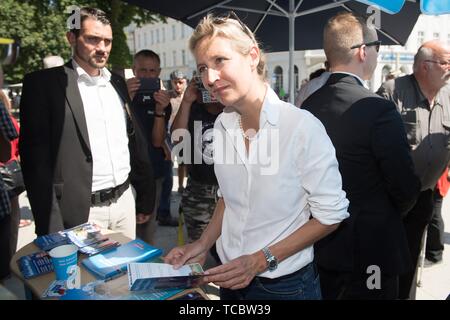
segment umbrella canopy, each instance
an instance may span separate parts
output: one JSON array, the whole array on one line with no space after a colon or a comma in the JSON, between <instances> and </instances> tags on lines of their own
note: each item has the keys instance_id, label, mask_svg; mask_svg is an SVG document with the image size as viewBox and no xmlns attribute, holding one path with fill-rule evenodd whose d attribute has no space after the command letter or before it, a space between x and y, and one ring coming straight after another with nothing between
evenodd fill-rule
<instances>
[{"instance_id":1,"label":"umbrella canopy","mask_svg":"<svg viewBox=\"0 0 450 320\"><path fill-rule=\"evenodd\" d=\"M294 67L293 56L295 50L319 49L323 47L323 28L329 18L342 11L354 12L365 17L374 13L367 5L358 1L348 0L198 0L194 1L174 0L155 1L137 0L123 0L125 1L175 19L193 27L195 27L200 19L208 13L213 12L219 14L226 13L233 10L246 25L256 34L256 38L260 40L266 52L289 51L289 99L293 103L294 95ZM378 35L383 44L392 45L404 45L418 18L420 11L417 3L408 2L398 14L394 15L383 12L379 15Z\"/></svg>"},{"instance_id":2,"label":"umbrella canopy","mask_svg":"<svg viewBox=\"0 0 450 320\"><path fill-rule=\"evenodd\" d=\"M421 12L425 14L432 15L450 14L450 0L418 0L416 2L420 2ZM362 2L373 5L377 5L383 10L390 13L398 13L404 5L405 0L359 0Z\"/></svg>"}]
</instances>

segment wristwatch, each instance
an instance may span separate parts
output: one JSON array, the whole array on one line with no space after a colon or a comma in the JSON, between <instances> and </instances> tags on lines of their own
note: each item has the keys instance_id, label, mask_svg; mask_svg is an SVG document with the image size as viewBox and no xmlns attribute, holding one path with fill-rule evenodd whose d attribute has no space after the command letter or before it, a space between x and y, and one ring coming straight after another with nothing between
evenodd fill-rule
<instances>
[{"instance_id":1,"label":"wristwatch","mask_svg":"<svg viewBox=\"0 0 450 320\"><path fill-rule=\"evenodd\" d=\"M276 257L271 253L268 247L264 247L262 250L266 259L269 271L273 271L277 269L278 265L278 261Z\"/></svg>"},{"instance_id":2,"label":"wristwatch","mask_svg":"<svg viewBox=\"0 0 450 320\"><path fill-rule=\"evenodd\" d=\"M166 113L164 112L160 113L154 112L154 117L161 117L161 118L165 117Z\"/></svg>"}]
</instances>

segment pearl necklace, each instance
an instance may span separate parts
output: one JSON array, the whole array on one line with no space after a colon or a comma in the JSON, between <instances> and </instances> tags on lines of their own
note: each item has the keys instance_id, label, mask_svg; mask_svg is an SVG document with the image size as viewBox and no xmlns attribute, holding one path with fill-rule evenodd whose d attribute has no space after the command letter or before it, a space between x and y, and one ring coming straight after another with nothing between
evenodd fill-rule
<instances>
[{"instance_id":1,"label":"pearl necklace","mask_svg":"<svg viewBox=\"0 0 450 320\"><path fill-rule=\"evenodd\" d=\"M256 139L257 135L256 134L252 137L251 137L244 132L241 120L241 116L239 116L238 121L241 133L245 139L249 140L247 141L252 141Z\"/></svg>"}]
</instances>

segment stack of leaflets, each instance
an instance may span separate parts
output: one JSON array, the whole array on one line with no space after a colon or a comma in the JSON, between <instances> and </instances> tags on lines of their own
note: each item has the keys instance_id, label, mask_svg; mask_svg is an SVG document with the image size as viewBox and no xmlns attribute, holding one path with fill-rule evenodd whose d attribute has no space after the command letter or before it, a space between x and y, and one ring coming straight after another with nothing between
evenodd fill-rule
<instances>
[{"instance_id":1,"label":"stack of leaflets","mask_svg":"<svg viewBox=\"0 0 450 320\"><path fill-rule=\"evenodd\" d=\"M17 261L19 269L23 275L25 279L29 279L35 277L39 275L48 273L53 271L53 265L50 257L48 253L44 251L41 252L33 253L29 255L21 257Z\"/></svg>"},{"instance_id":2,"label":"stack of leaflets","mask_svg":"<svg viewBox=\"0 0 450 320\"><path fill-rule=\"evenodd\" d=\"M119 246L119 242L110 240L105 235L101 234L100 229L97 225L90 223L86 223L75 227L47 235L41 236L35 239L34 242L39 248L45 251L49 251L55 247L66 244L74 244L78 247L80 252L90 256Z\"/></svg>"},{"instance_id":3,"label":"stack of leaflets","mask_svg":"<svg viewBox=\"0 0 450 320\"><path fill-rule=\"evenodd\" d=\"M159 290L151 290L136 292L130 292L126 284L126 277L122 277L111 281L99 280L88 283L84 285L79 289L64 290L57 290L55 296L60 292L59 299L62 300L165 300L173 297L183 291L179 289Z\"/></svg>"},{"instance_id":4,"label":"stack of leaflets","mask_svg":"<svg viewBox=\"0 0 450 320\"><path fill-rule=\"evenodd\" d=\"M177 289L193 287L197 285L204 272L201 265L197 263L185 265L178 269L174 269L172 265L161 263L130 263L128 266L128 278L130 291L141 290L147 290L152 289L156 290L161 289Z\"/></svg>"},{"instance_id":5,"label":"stack of leaflets","mask_svg":"<svg viewBox=\"0 0 450 320\"><path fill-rule=\"evenodd\" d=\"M139 239L136 239L111 250L93 256L83 260L82 264L87 270L100 279L108 279L116 277L126 273L127 269L127 264L134 262L142 262L157 258L162 254L162 250L152 246Z\"/></svg>"}]
</instances>

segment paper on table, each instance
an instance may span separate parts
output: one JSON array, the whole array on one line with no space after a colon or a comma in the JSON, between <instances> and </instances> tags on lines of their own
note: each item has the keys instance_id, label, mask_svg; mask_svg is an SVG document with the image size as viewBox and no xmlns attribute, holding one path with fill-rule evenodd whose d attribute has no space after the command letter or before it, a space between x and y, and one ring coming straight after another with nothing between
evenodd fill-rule
<instances>
[{"instance_id":1,"label":"paper on table","mask_svg":"<svg viewBox=\"0 0 450 320\"><path fill-rule=\"evenodd\" d=\"M141 290L150 288L179 287L188 287L194 284L199 275L203 274L203 270L200 264L197 263L193 264L185 265L178 269L174 269L172 265L160 263L132 263L128 265L128 272L129 286L130 290Z\"/></svg>"}]
</instances>

